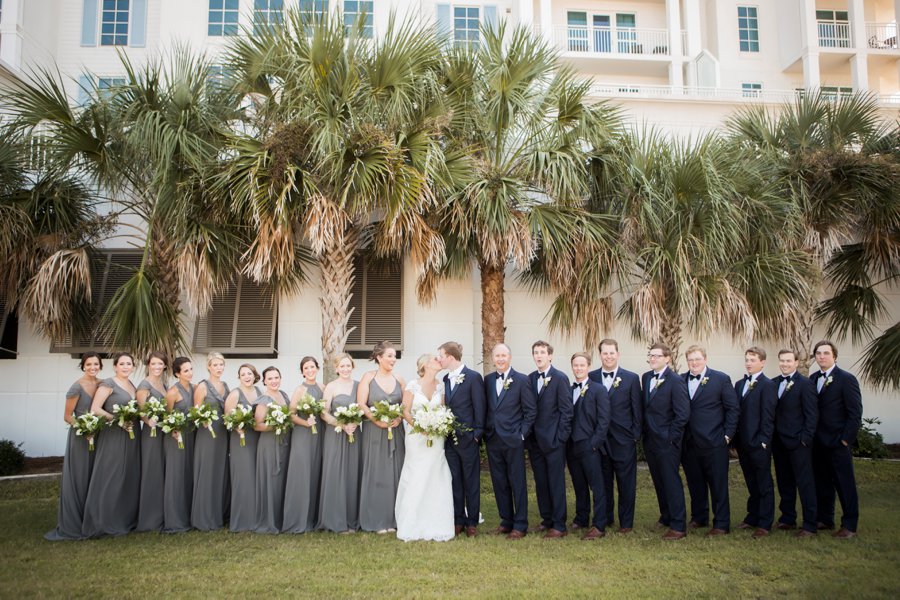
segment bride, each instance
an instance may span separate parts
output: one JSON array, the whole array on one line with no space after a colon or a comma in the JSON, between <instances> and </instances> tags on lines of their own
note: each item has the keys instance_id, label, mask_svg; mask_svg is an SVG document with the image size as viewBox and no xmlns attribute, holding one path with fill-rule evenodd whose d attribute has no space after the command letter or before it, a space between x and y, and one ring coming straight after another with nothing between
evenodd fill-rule
<instances>
[{"instance_id":1,"label":"bride","mask_svg":"<svg viewBox=\"0 0 900 600\"><path fill-rule=\"evenodd\" d=\"M426 437L412 431L413 415L424 406L432 408L443 405L443 387L435 377L441 368L437 358L430 354L424 354L417 360L417 372L419 379L411 381L407 384L403 399L404 425L406 433L406 454L398 487L395 508L398 538L404 541L419 540L445 541L454 538L454 511L452 492L451 474L444 453L444 438L433 439L433 445L428 448Z\"/></svg>"}]
</instances>

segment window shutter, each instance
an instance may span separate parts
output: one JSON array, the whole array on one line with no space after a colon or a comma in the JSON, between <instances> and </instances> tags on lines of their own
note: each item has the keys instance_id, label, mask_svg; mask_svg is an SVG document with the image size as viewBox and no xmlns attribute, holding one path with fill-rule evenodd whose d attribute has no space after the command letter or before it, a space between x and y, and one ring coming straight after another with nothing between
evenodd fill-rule
<instances>
[{"instance_id":1,"label":"window shutter","mask_svg":"<svg viewBox=\"0 0 900 600\"><path fill-rule=\"evenodd\" d=\"M450 4L437 4L435 8L436 12L436 34L438 39L443 42L450 41L452 32L451 21L451 8Z\"/></svg>"},{"instance_id":2,"label":"window shutter","mask_svg":"<svg viewBox=\"0 0 900 600\"><path fill-rule=\"evenodd\" d=\"M235 283L229 284L225 290L215 296L212 306L206 315L198 319L194 337L194 352L209 352L216 351L228 356L266 355L264 356L276 356L277 304L273 288L266 284L258 284L243 276Z\"/></svg>"},{"instance_id":3,"label":"window shutter","mask_svg":"<svg viewBox=\"0 0 900 600\"><path fill-rule=\"evenodd\" d=\"M483 22L484 26L491 28L496 27L497 23L497 5L485 5L483 8Z\"/></svg>"},{"instance_id":4,"label":"window shutter","mask_svg":"<svg viewBox=\"0 0 900 600\"><path fill-rule=\"evenodd\" d=\"M402 270L400 261L385 261L381 263L374 263L358 254L354 261L356 275L349 307L354 308L348 321L348 328L357 327L348 337L346 350L351 351L370 350L375 344L387 340L392 342L398 350L402 350Z\"/></svg>"},{"instance_id":5,"label":"window shutter","mask_svg":"<svg viewBox=\"0 0 900 600\"><path fill-rule=\"evenodd\" d=\"M78 88L76 96L76 101L78 106L84 106L89 100L90 91L92 88L92 79L89 75L81 74L78 78Z\"/></svg>"},{"instance_id":6,"label":"window shutter","mask_svg":"<svg viewBox=\"0 0 900 600\"><path fill-rule=\"evenodd\" d=\"M82 27L81 46L97 46L98 20L98 0L83 0L83 10Z\"/></svg>"},{"instance_id":7,"label":"window shutter","mask_svg":"<svg viewBox=\"0 0 900 600\"><path fill-rule=\"evenodd\" d=\"M131 13L130 40L129 45L133 47L144 47L146 43L147 0L131 0Z\"/></svg>"}]
</instances>

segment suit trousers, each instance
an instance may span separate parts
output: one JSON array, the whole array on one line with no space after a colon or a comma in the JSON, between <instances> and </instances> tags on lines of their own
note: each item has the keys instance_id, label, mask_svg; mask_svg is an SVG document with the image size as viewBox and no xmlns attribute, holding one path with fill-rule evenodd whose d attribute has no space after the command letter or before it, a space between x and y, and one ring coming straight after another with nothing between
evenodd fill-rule
<instances>
[{"instance_id":1,"label":"suit trousers","mask_svg":"<svg viewBox=\"0 0 900 600\"><path fill-rule=\"evenodd\" d=\"M703 526L709 523L709 501L711 497L713 509L713 527L730 531L730 508L728 486L729 451L727 446L711 448L701 448L689 441L685 445L682 462L691 499L691 520Z\"/></svg>"},{"instance_id":2,"label":"suit trousers","mask_svg":"<svg viewBox=\"0 0 900 600\"><path fill-rule=\"evenodd\" d=\"M771 454L769 450L758 447L740 446L739 451L739 461L748 490L747 513L743 521L749 525L767 530L771 529L774 519L774 487L771 474Z\"/></svg>"},{"instance_id":3,"label":"suit trousers","mask_svg":"<svg viewBox=\"0 0 900 600\"><path fill-rule=\"evenodd\" d=\"M573 441L569 440L566 447L566 460L575 496L575 515L573 520L573 524L583 527L587 527L590 521L591 501L589 483L580 459L574 452L574 446Z\"/></svg>"},{"instance_id":4,"label":"suit trousers","mask_svg":"<svg viewBox=\"0 0 900 600\"><path fill-rule=\"evenodd\" d=\"M490 472L500 519L501 527L515 529L524 533L528 531L527 496L524 450L524 441L512 448L502 441L497 435L493 435L486 443Z\"/></svg>"},{"instance_id":5,"label":"suit trousers","mask_svg":"<svg viewBox=\"0 0 900 600\"><path fill-rule=\"evenodd\" d=\"M674 530L684 532L686 528L686 517L685 504L682 481L679 472L679 464L681 456L681 448L665 439L655 439L651 436L645 436L644 449L648 465L655 489L660 510L660 523Z\"/></svg>"},{"instance_id":6,"label":"suit trousers","mask_svg":"<svg viewBox=\"0 0 900 600\"><path fill-rule=\"evenodd\" d=\"M578 457L588 481L589 486L593 499L593 512L591 525L604 532L607 524L606 494L602 468L601 453L597 451L581 453Z\"/></svg>"},{"instance_id":7,"label":"suit trousers","mask_svg":"<svg viewBox=\"0 0 900 600\"><path fill-rule=\"evenodd\" d=\"M558 448L547 451L542 450L532 435L526 445L533 473L537 500L542 525L561 531L566 531L567 510L565 480L566 460L566 448L562 445Z\"/></svg>"},{"instance_id":8,"label":"suit trousers","mask_svg":"<svg viewBox=\"0 0 900 600\"><path fill-rule=\"evenodd\" d=\"M459 444L454 444L452 436L447 438L445 442L445 456L451 472L455 526L474 527L478 525L480 509L480 460L479 445L471 438L465 438L464 434L459 436Z\"/></svg>"},{"instance_id":9,"label":"suit trousers","mask_svg":"<svg viewBox=\"0 0 900 600\"><path fill-rule=\"evenodd\" d=\"M618 493L618 510L619 526L623 528L633 528L636 497L637 461L636 444L632 443L629 447L620 445L611 439L608 442L610 453L602 456L602 465L604 480L606 500L607 524L610 525L615 522L614 513L615 506L614 495L614 479Z\"/></svg>"},{"instance_id":10,"label":"suit trousers","mask_svg":"<svg viewBox=\"0 0 900 600\"><path fill-rule=\"evenodd\" d=\"M794 449L788 449L777 434L773 440L773 458L780 501L779 508L781 515L778 522L797 526L796 498L799 493L802 510L802 529L813 532L817 532L817 498L815 482L813 474L812 447L800 445Z\"/></svg>"},{"instance_id":11,"label":"suit trousers","mask_svg":"<svg viewBox=\"0 0 900 600\"><path fill-rule=\"evenodd\" d=\"M814 441L813 450L813 463L817 493L817 521L833 527L835 523L835 491L840 501L842 510L841 527L856 532L859 514L859 505L851 452L850 448L842 445L832 448Z\"/></svg>"}]
</instances>

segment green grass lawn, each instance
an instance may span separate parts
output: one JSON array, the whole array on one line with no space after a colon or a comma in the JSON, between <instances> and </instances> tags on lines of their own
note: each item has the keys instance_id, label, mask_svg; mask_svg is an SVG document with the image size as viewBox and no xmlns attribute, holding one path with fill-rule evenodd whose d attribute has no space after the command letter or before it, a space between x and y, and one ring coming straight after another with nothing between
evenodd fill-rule
<instances>
[{"instance_id":1,"label":"green grass lawn","mask_svg":"<svg viewBox=\"0 0 900 600\"><path fill-rule=\"evenodd\" d=\"M714 540L695 534L680 542L662 542L653 524L658 515L648 472L640 469L635 533L629 536L611 535L596 542L584 542L574 535L561 540L545 540L533 535L515 543L489 535L443 543L403 543L390 536L371 534L339 535L323 533L288 536L194 532L180 535L136 534L121 538L79 542L49 543L41 536L55 525L58 485L55 480L0 481L0 599L27 596L68 597L218 596L423 597L456 596L518 597L714 597L745 598L806 597L896 598L900 593L900 463L860 461L856 464L861 503L860 536L851 540L835 540L826 534L810 540L798 540L788 533L776 532L764 540L753 540L745 530ZM736 462L731 464L732 524L742 520L746 494ZM480 528L484 533L499 523L488 477L484 472L482 502L486 522ZM533 524L537 515L533 492L529 503Z\"/></svg>"}]
</instances>

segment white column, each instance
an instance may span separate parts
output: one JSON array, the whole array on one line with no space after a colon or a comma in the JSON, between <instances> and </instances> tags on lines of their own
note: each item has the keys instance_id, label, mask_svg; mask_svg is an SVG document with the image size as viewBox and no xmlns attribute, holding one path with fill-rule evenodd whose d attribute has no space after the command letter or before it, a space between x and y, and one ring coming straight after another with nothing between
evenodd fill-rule
<instances>
[{"instance_id":1,"label":"white column","mask_svg":"<svg viewBox=\"0 0 900 600\"><path fill-rule=\"evenodd\" d=\"M673 89L673 94L680 94L684 84L684 76L683 69L684 61L682 47L681 23L680 0L666 0L666 19L669 38L669 45L671 60L669 67L669 84Z\"/></svg>"},{"instance_id":2,"label":"white column","mask_svg":"<svg viewBox=\"0 0 900 600\"><path fill-rule=\"evenodd\" d=\"M533 30L535 26L534 11L532 0L519 0L516 4L518 23Z\"/></svg>"},{"instance_id":3,"label":"white column","mask_svg":"<svg viewBox=\"0 0 900 600\"><path fill-rule=\"evenodd\" d=\"M540 0L539 9L539 22L541 35L549 42L552 44L554 36L552 19L551 0Z\"/></svg>"},{"instance_id":4,"label":"white column","mask_svg":"<svg viewBox=\"0 0 900 600\"><path fill-rule=\"evenodd\" d=\"M867 53L857 53L850 60L851 67L852 87L854 91L864 91L869 90L867 60Z\"/></svg>"},{"instance_id":5,"label":"white column","mask_svg":"<svg viewBox=\"0 0 900 600\"><path fill-rule=\"evenodd\" d=\"M684 12L684 28L686 31L687 43L687 47L682 49L685 57L689 59L695 59L702 49L702 35L700 0L683 0Z\"/></svg>"},{"instance_id":6,"label":"white column","mask_svg":"<svg viewBox=\"0 0 900 600\"><path fill-rule=\"evenodd\" d=\"M24 14L24 0L7 0L2 6L2 22L0 22L0 59L12 68L21 70L22 48L23 41L21 24Z\"/></svg>"},{"instance_id":7,"label":"white column","mask_svg":"<svg viewBox=\"0 0 900 600\"><path fill-rule=\"evenodd\" d=\"M804 84L804 89L814 89L821 87L821 82L819 64L819 57L818 53L805 52L802 59L803 64Z\"/></svg>"},{"instance_id":8,"label":"white column","mask_svg":"<svg viewBox=\"0 0 900 600\"><path fill-rule=\"evenodd\" d=\"M801 46L804 88L808 89L820 87L821 83L819 60L818 27L815 16L816 5L814 0L800 0Z\"/></svg>"},{"instance_id":9,"label":"white column","mask_svg":"<svg viewBox=\"0 0 900 600\"><path fill-rule=\"evenodd\" d=\"M850 23L851 44L857 51L862 50L866 50L868 47L865 23L864 3L863 0L850 0L848 8L848 16Z\"/></svg>"}]
</instances>

